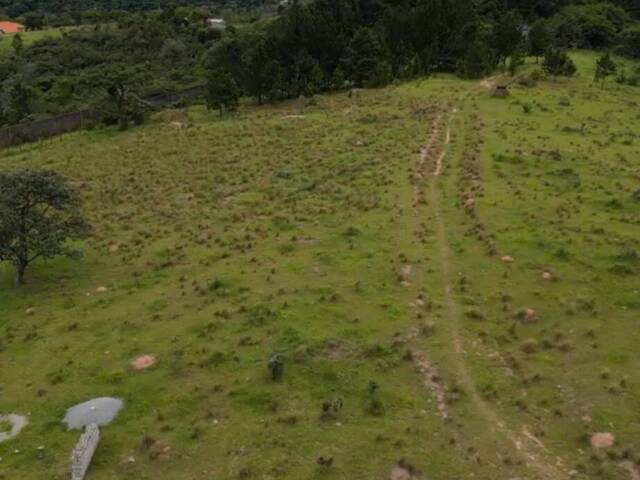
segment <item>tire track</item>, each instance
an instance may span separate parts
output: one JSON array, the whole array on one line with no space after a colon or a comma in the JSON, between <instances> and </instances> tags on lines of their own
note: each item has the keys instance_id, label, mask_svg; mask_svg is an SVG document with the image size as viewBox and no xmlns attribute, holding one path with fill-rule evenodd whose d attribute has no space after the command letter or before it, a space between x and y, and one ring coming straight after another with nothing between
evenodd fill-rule
<instances>
[{"instance_id":1,"label":"tire track","mask_svg":"<svg viewBox=\"0 0 640 480\"><path fill-rule=\"evenodd\" d=\"M448 126L443 149L439 156L434 170L426 187L428 202L432 210L434 222L434 229L439 252L440 273L444 283L444 312L449 321L453 351L453 359L460 383L468 393L473 405L492 431L498 431L514 447L515 451L531 469L536 471L540 479L551 480L570 478L560 463L553 464L547 459L549 452L539 439L533 436L524 425L520 433L508 427L506 420L485 401L479 393L467 365L461 332L463 319L463 313L452 287L452 254L448 241L446 224L442 213L440 189L434 180L441 175L451 140L451 128ZM422 170L426 160L426 154L421 150L418 166ZM433 144L433 130L427 144ZM452 115L457 112L454 108Z\"/></svg>"}]
</instances>

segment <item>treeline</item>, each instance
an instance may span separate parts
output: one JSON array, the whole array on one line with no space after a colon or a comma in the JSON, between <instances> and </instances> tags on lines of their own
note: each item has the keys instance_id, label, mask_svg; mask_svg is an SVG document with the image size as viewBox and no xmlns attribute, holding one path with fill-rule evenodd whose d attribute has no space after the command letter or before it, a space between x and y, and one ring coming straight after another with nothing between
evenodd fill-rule
<instances>
[{"instance_id":1,"label":"treeline","mask_svg":"<svg viewBox=\"0 0 640 480\"><path fill-rule=\"evenodd\" d=\"M474 78L486 75L502 64L515 70L525 54L542 56L550 47L612 49L631 56L638 56L639 36L638 22L623 7L609 3L572 4L564 2L522 0L518 1L480 0L476 2L464 0L318 0L308 5L294 4L282 15L263 29L245 31L223 38L205 57L207 68L221 68L230 73L243 93L261 100L306 95L319 91L348 86L377 87L396 79L409 78L434 72L454 72L463 77Z\"/></svg>"},{"instance_id":2,"label":"treeline","mask_svg":"<svg viewBox=\"0 0 640 480\"><path fill-rule=\"evenodd\" d=\"M182 6L123 15L116 19L65 33L61 39L47 39L24 48L16 35L13 46L0 58L0 124L11 124L45 115L101 105L112 113L105 118L141 119L145 96L179 90L208 80L212 94L211 105L223 105L245 95L261 101L288 98L334 89L383 86L395 79L405 79L437 72L452 72L468 79L487 75L500 66L515 71L526 55L544 56L550 48L590 48L611 50L640 59L640 26L626 0L617 3L553 0L327 0L300 2L292 0L278 15L230 27L224 32L206 27L207 8Z\"/></svg>"},{"instance_id":3,"label":"treeline","mask_svg":"<svg viewBox=\"0 0 640 480\"><path fill-rule=\"evenodd\" d=\"M156 10L181 6L203 6L215 10L229 9L236 10L247 10L280 4L278 0L210 0L206 1L196 0L0 0L0 12L4 12L5 16L12 18L39 16L49 25L64 22L65 26L74 23L78 25L81 21L112 12L139 12L151 10Z\"/></svg>"},{"instance_id":4,"label":"treeline","mask_svg":"<svg viewBox=\"0 0 640 480\"><path fill-rule=\"evenodd\" d=\"M47 38L25 48L17 35L12 37L12 46L0 59L0 125L35 119L43 116L88 108L102 109L106 100L120 103L122 108L132 109L143 102L135 100L162 93L179 91L202 82L204 75L201 65L204 53L221 36L221 32L207 27L205 20L208 13L199 9L180 7L126 17L116 24L108 24L65 32L61 38Z\"/></svg>"}]
</instances>

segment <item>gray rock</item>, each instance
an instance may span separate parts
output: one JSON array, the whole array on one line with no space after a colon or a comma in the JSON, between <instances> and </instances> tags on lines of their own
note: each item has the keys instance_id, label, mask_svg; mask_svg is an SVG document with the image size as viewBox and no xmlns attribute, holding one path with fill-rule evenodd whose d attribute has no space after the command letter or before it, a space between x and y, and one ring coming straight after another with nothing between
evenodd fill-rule
<instances>
[{"instance_id":1,"label":"gray rock","mask_svg":"<svg viewBox=\"0 0 640 480\"><path fill-rule=\"evenodd\" d=\"M63 422L67 425L68 429L81 429L92 424L103 426L108 424L117 416L123 405L122 400L116 398L104 397L99 397L74 406L67 410Z\"/></svg>"}]
</instances>

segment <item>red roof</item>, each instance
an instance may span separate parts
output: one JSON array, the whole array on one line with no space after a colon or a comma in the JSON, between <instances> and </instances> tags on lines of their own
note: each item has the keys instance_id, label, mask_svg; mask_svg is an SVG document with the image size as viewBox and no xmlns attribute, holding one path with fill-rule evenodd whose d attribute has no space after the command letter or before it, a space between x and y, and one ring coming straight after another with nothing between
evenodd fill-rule
<instances>
[{"instance_id":1,"label":"red roof","mask_svg":"<svg viewBox=\"0 0 640 480\"><path fill-rule=\"evenodd\" d=\"M0 21L0 32L5 33L16 33L21 32L24 28L25 27L21 24L12 22L4 21Z\"/></svg>"}]
</instances>

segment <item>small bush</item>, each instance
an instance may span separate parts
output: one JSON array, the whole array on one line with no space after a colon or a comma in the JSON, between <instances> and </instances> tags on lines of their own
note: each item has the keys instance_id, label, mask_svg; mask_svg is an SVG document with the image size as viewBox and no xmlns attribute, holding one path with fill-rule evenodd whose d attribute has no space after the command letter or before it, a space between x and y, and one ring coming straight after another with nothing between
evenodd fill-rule
<instances>
[{"instance_id":1,"label":"small bush","mask_svg":"<svg viewBox=\"0 0 640 480\"><path fill-rule=\"evenodd\" d=\"M531 354L536 352L538 348L538 342L534 339L527 339L522 343L520 348L524 353Z\"/></svg>"},{"instance_id":2,"label":"small bush","mask_svg":"<svg viewBox=\"0 0 640 480\"><path fill-rule=\"evenodd\" d=\"M269 360L267 364L270 380L275 381L279 380L282 378L284 371L284 363L282 357L279 355L273 355Z\"/></svg>"},{"instance_id":3,"label":"small bush","mask_svg":"<svg viewBox=\"0 0 640 480\"><path fill-rule=\"evenodd\" d=\"M465 316L470 319L477 320L484 320L485 318L484 314L481 312L475 309L470 309L465 312Z\"/></svg>"}]
</instances>

